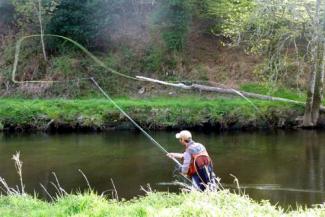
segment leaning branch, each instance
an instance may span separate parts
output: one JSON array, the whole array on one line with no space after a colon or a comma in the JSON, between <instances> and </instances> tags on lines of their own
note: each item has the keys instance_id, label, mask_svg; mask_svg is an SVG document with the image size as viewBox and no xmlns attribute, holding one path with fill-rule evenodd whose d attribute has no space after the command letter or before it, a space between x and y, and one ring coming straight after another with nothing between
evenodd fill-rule
<instances>
[{"instance_id":1,"label":"leaning branch","mask_svg":"<svg viewBox=\"0 0 325 217\"><path fill-rule=\"evenodd\" d=\"M276 97L265 95L248 92L243 91L239 91L231 88L224 88L211 86L196 84L187 85L183 83L172 83L159 80L145 77L141 76L136 76L138 80L156 83L163 85L170 86L183 89L190 90L196 90L209 92L213 92L221 94L237 95L238 96L256 99L271 101L276 101L280 102L291 103L301 105L305 105L305 102L298 101L284 98ZM321 105L320 111L321 111L325 112L325 107Z\"/></svg>"}]
</instances>

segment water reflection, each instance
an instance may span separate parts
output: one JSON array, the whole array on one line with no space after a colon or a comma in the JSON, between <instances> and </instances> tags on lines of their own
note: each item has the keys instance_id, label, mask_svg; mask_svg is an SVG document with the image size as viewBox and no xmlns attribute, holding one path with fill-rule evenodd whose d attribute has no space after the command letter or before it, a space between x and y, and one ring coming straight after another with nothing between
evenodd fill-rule
<instances>
[{"instance_id":1,"label":"water reflection","mask_svg":"<svg viewBox=\"0 0 325 217\"><path fill-rule=\"evenodd\" d=\"M18 180L11 157L16 151L20 151L24 162L23 167L23 177L28 191L32 192L36 190L42 198L47 196L38 184L41 183L53 193L54 189L51 183L55 181L51 172L55 171L63 187L68 191L87 188L87 184L77 169L82 169L92 185L99 193L112 188L110 178L114 180L120 197L130 198L143 193L140 189L140 185L144 186L149 182L153 188L160 190L167 190L167 186L160 186L156 183L173 181L172 173L174 164L167 158L141 134L136 132L110 132L99 134L71 134L59 135L37 134L25 135L9 134L0 134L0 175L13 185L17 184ZM260 132L248 133L238 132L218 134L214 133L207 134L199 133L194 133L194 139L206 145L213 159L216 173L224 183L232 184L233 178L228 174L234 174L240 181L243 187L248 186L246 192L256 200L268 199L275 203L280 202L281 205L309 204L322 203L325 199L324 188L324 172L325 160L324 150L325 132L315 131L278 131L274 132ZM175 152L180 152L184 150L174 138L174 133L168 132L155 132L154 137L169 150ZM305 192L309 189L314 192ZM254 186L260 188L254 190Z\"/></svg>"}]
</instances>

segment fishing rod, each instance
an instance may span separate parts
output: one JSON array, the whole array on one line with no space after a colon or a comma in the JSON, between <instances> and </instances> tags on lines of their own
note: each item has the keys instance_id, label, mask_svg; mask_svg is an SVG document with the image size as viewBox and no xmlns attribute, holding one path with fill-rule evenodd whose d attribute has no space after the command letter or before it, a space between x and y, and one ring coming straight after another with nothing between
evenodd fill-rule
<instances>
[{"instance_id":1,"label":"fishing rod","mask_svg":"<svg viewBox=\"0 0 325 217\"><path fill-rule=\"evenodd\" d=\"M22 42L27 39L35 37L39 37L43 36L48 37L54 37L63 39L71 43L78 48L83 52L89 56L93 61L105 69L116 75L129 79L136 80L140 80L136 78L119 72L109 67L103 62L86 49L86 48L77 42L69 38L60 35L48 34L37 34L33 35L30 35L22 37L17 42L16 46L14 63L12 73L12 81L19 84L26 83L58 83L71 82L83 80L90 80L107 99L126 117L156 146L166 155L170 153L139 125L119 106L115 102L101 87L93 77L87 77L75 79L67 79L63 81L51 80L38 80L20 81L16 80L16 75L21 47ZM176 166L181 166L181 163L177 159L173 157L168 157L171 159L178 165Z\"/></svg>"},{"instance_id":2,"label":"fishing rod","mask_svg":"<svg viewBox=\"0 0 325 217\"><path fill-rule=\"evenodd\" d=\"M117 104L115 102L101 87L93 77L90 77L90 79L93 83L104 96L120 111L124 116L128 118L128 120L140 130L147 138L163 152L166 154L169 154L169 152L161 145L149 134L138 124ZM180 162L176 159L173 157L169 157L179 166L181 166Z\"/></svg>"},{"instance_id":3,"label":"fishing rod","mask_svg":"<svg viewBox=\"0 0 325 217\"><path fill-rule=\"evenodd\" d=\"M19 60L19 56L22 42L27 39L37 37L54 37L62 39L67 41L71 43L78 48L94 61L94 62L113 74L129 79L137 81L142 81L136 77L130 76L119 72L109 67L103 62L90 52L83 46L77 42L69 38L60 35L48 34L36 34L34 35L30 35L20 38L17 42L16 46L14 63L12 73L12 81L15 83L56 83L72 81L88 80L92 81L92 82L103 95L135 126L156 146L164 153L167 155L169 152L161 145L151 136L126 113L121 107L117 105L111 97L104 91L93 77L80 78L76 79L72 79L63 81L51 80L40 80L20 81L16 80L16 74ZM259 110L252 102L237 91L232 90L247 101L258 111ZM182 166L180 162L174 157L168 157L175 162L178 167ZM180 174L187 180L190 181L184 174Z\"/></svg>"},{"instance_id":4,"label":"fishing rod","mask_svg":"<svg viewBox=\"0 0 325 217\"><path fill-rule=\"evenodd\" d=\"M57 83L64 82L68 81L43 80L19 81L16 80L16 75L19 58L22 42L27 39L38 37L43 37L41 36L59 38L67 41L71 43L75 46L77 47L89 57L97 64L113 74L129 79L134 80L138 80L137 78L121 73L110 67L109 67L103 62L79 43L67 37L59 35L51 34L36 34L32 35L24 36L17 41L15 51L15 56L12 73L12 81L15 83ZM82 79L89 79L89 77L85 78L79 78ZM75 80L77 79L72 79Z\"/></svg>"},{"instance_id":5,"label":"fishing rod","mask_svg":"<svg viewBox=\"0 0 325 217\"><path fill-rule=\"evenodd\" d=\"M170 153L160 144L148 133L138 124L117 104L115 102L101 87L93 77L88 78L92 81L92 82L98 89L114 106L135 126L147 137L150 141L164 153L166 154L166 155ZM170 157L169 155L169 158L175 162L178 167L180 167L182 166L180 162L174 157ZM185 175L181 173L179 173L185 180L191 182L191 180Z\"/></svg>"}]
</instances>

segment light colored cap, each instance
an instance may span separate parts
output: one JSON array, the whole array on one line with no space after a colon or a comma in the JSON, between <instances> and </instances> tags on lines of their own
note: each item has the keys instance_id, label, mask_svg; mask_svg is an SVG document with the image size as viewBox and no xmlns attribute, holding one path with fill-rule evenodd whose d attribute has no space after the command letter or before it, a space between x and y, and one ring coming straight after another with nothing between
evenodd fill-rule
<instances>
[{"instance_id":1,"label":"light colored cap","mask_svg":"<svg viewBox=\"0 0 325 217\"><path fill-rule=\"evenodd\" d=\"M179 139L181 138L186 140L191 139L192 139L192 135L189 131L185 130L182 131L176 134L176 138Z\"/></svg>"}]
</instances>

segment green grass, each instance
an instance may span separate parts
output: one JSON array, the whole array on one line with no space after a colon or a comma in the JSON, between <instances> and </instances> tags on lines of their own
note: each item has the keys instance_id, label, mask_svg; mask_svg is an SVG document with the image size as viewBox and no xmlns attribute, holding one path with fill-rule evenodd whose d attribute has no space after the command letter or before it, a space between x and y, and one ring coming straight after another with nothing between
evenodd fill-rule
<instances>
[{"instance_id":1,"label":"green grass","mask_svg":"<svg viewBox=\"0 0 325 217\"><path fill-rule=\"evenodd\" d=\"M325 216L325 207L323 206L308 209L299 207L297 210L285 211L279 207L274 206L265 200L258 204L247 196L242 196L225 191L202 193L196 192L176 194L168 193L150 193L146 196L127 201L118 201L103 198L93 193L89 193L74 195L70 195L60 198L56 202L50 203L28 196L4 196L0 197L0 216L5 217L28 216L32 217L47 216L89 216L96 217L109 216L114 217L118 216L125 217L166 216L166 217L179 216L187 217L194 216L205 216L232 217L263 216L276 217L280 216L285 217L295 217L304 216L308 217L321 216Z\"/></svg>"},{"instance_id":2,"label":"green grass","mask_svg":"<svg viewBox=\"0 0 325 217\"><path fill-rule=\"evenodd\" d=\"M116 99L116 103L122 107L127 112L138 122L145 126L149 125L154 128L159 128L181 126L199 126L205 122L216 123L221 123L225 125L234 124L244 125L252 121L259 120L263 121L280 117L289 118L288 114L294 112L301 114L304 107L291 104L256 100L251 101L260 109L257 111L246 101L240 98L213 98L191 97L137 99ZM51 120L69 125L76 125L101 127L109 124L109 126L127 121L108 100L102 99L76 100L65 100L61 99L41 100L5 99L0 99L0 123L3 125L14 125L24 126L28 125L32 126L41 127L46 124Z\"/></svg>"},{"instance_id":3,"label":"green grass","mask_svg":"<svg viewBox=\"0 0 325 217\"><path fill-rule=\"evenodd\" d=\"M265 95L269 95L277 97L285 98L304 102L306 99L306 93L296 89L290 89L285 87L279 86L273 87L269 86L271 85L265 84L247 83L249 84L244 84L240 86L240 90L248 92L256 93Z\"/></svg>"}]
</instances>

